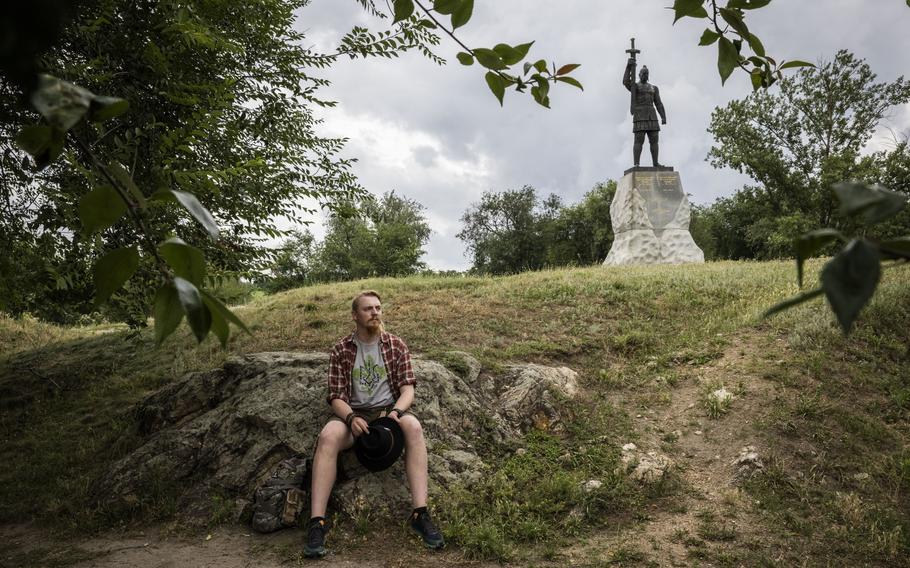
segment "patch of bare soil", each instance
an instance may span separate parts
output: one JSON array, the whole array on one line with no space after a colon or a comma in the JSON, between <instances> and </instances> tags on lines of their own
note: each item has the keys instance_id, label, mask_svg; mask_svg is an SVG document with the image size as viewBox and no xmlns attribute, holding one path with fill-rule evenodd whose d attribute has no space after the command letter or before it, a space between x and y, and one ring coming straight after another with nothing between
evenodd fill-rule
<instances>
[{"instance_id":1,"label":"patch of bare soil","mask_svg":"<svg viewBox=\"0 0 910 568\"><path fill-rule=\"evenodd\" d=\"M669 399L658 400L651 391L645 398L633 391L616 403L630 409L639 437L635 442L641 451L657 451L670 457L674 463L670 480L679 482L679 487L670 489L671 496L658 499L637 515L640 521L621 528L606 531L563 552L569 563L580 565L613 562L619 565L680 566L714 566L713 560L733 549L752 551L757 556L773 558L773 551L763 551L764 532L761 524L753 514L750 498L733 483L736 467L732 464L745 446L753 446L760 456L768 454L768 448L762 447L755 425L767 412L778 385L758 375L755 369L783 363L787 347L784 342L754 331L732 337L722 356L706 365L682 365L677 370L677 380L666 388ZM734 396L727 412L716 418L711 418L705 404L709 392L722 386Z\"/></svg>"},{"instance_id":2,"label":"patch of bare soil","mask_svg":"<svg viewBox=\"0 0 910 568\"><path fill-rule=\"evenodd\" d=\"M171 534L166 528L159 528L119 533L109 533L86 540L57 538L36 528L24 525L0 526L0 538L4 543L0 550L0 567L62 566L77 568L282 568L290 566L311 566L323 568L400 568L418 566L445 568L462 567L491 568L499 564L469 562L453 551L427 552L416 544L401 546L401 535L385 535L395 538L385 538L380 534L367 541L333 545L331 532L328 543L329 553L326 558L317 561L304 558L302 554L305 537L305 531L291 529L264 536L238 527L221 527L208 534L193 536Z\"/></svg>"}]
</instances>

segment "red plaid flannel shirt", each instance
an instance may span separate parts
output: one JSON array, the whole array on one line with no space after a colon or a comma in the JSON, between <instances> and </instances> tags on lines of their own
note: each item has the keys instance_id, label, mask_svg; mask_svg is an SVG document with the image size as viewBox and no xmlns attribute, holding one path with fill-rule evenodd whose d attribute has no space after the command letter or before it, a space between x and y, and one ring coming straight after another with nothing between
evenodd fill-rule
<instances>
[{"instance_id":1,"label":"red plaid flannel shirt","mask_svg":"<svg viewBox=\"0 0 910 568\"><path fill-rule=\"evenodd\" d=\"M338 342L334 347L331 353L328 377L328 401L330 405L332 400L337 398L349 403L351 394L351 378L357 352L357 347L353 333ZM380 335L380 351L387 373L389 383L393 396L397 399L400 395L400 388L405 385L416 385L416 380L412 369L408 347L399 337L382 331Z\"/></svg>"}]
</instances>

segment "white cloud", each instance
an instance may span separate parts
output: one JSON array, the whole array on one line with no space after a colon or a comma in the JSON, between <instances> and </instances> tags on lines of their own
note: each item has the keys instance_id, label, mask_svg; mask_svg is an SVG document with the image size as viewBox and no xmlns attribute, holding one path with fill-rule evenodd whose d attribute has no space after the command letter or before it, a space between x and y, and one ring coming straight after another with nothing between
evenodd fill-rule
<instances>
[{"instance_id":1,"label":"white cloud","mask_svg":"<svg viewBox=\"0 0 910 568\"><path fill-rule=\"evenodd\" d=\"M487 190L500 191L532 184L540 194L558 193L567 204L576 201L598 181L619 178L632 161L632 137L627 92L620 83L630 37L635 36L641 62L650 68L652 81L660 87L669 120L661 133L661 161L676 168L695 203L707 203L742 186L748 179L734 171L714 169L704 160L713 140L706 131L713 108L752 92L747 76L736 72L723 88L716 71L716 48L697 46L704 23L685 18L673 26L669 1L587 0L532 2L525 0L478 0L473 20L457 33L470 46L489 46L501 41L515 44L535 39L530 56L583 64L574 74L585 86L584 93L562 84L551 93L552 110L541 109L528 97L508 91L503 109L489 92L477 67L463 67L453 60L459 48L445 37L437 52L451 61L444 69L413 53L397 59L346 60L318 73L334 82L322 95L340 102L337 108L321 110L322 133L350 138L343 155L359 159L354 169L364 187L377 195L392 189L423 204L434 230L425 260L434 268L467 268L462 242L456 238L462 213ZM831 59L838 48L848 48L867 60L881 80L890 81L906 70L904 53L910 52L910 10L900 1L858 2L854 0L814 0L810 2L778 2L750 14L750 25L773 55L789 59ZM302 11L299 28L308 30L306 43L327 50L354 24L383 29L384 22L369 19L354 0L318 0ZM898 132L910 130L910 106L897 110L886 125ZM886 144L891 134L882 128L871 144ZM650 161L645 149L643 163Z\"/></svg>"}]
</instances>

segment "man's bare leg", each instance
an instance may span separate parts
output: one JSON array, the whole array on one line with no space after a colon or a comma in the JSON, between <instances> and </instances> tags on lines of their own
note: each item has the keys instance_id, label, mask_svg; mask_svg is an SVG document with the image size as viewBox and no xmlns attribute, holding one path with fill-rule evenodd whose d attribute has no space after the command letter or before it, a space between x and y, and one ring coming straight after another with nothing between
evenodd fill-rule
<instances>
[{"instance_id":1,"label":"man's bare leg","mask_svg":"<svg viewBox=\"0 0 910 568\"><path fill-rule=\"evenodd\" d=\"M336 477L338 456L340 452L349 448L353 445L353 437L344 423L332 419L324 427L319 436L312 469L310 517L325 517L327 505Z\"/></svg>"},{"instance_id":2,"label":"man's bare leg","mask_svg":"<svg viewBox=\"0 0 910 568\"><path fill-rule=\"evenodd\" d=\"M400 422L405 441L405 464L412 504L415 509L427 506L428 480L428 463L426 445L421 426L417 418L410 414L406 414L401 417Z\"/></svg>"}]
</instances>

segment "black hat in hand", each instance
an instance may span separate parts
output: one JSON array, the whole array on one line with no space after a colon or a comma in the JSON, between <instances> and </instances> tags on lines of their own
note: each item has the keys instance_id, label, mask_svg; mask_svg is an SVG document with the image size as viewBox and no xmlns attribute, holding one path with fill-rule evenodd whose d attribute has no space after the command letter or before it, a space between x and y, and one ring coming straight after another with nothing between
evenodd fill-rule
<instances>
[{"instance_id":1,"label":"black hat in hand","mask_svg":"<svg viewBox=\"0 0 910 568\"><path fill-rule=\"evenodd\" d=\"M390 417L381 417L369 423L369 431L355 438L354 450L356 457L363 466L370 471L377 472L387 469L399 458L403 451L404 445L404 437L400 425Z\"/></svg>"}]
</instances>

